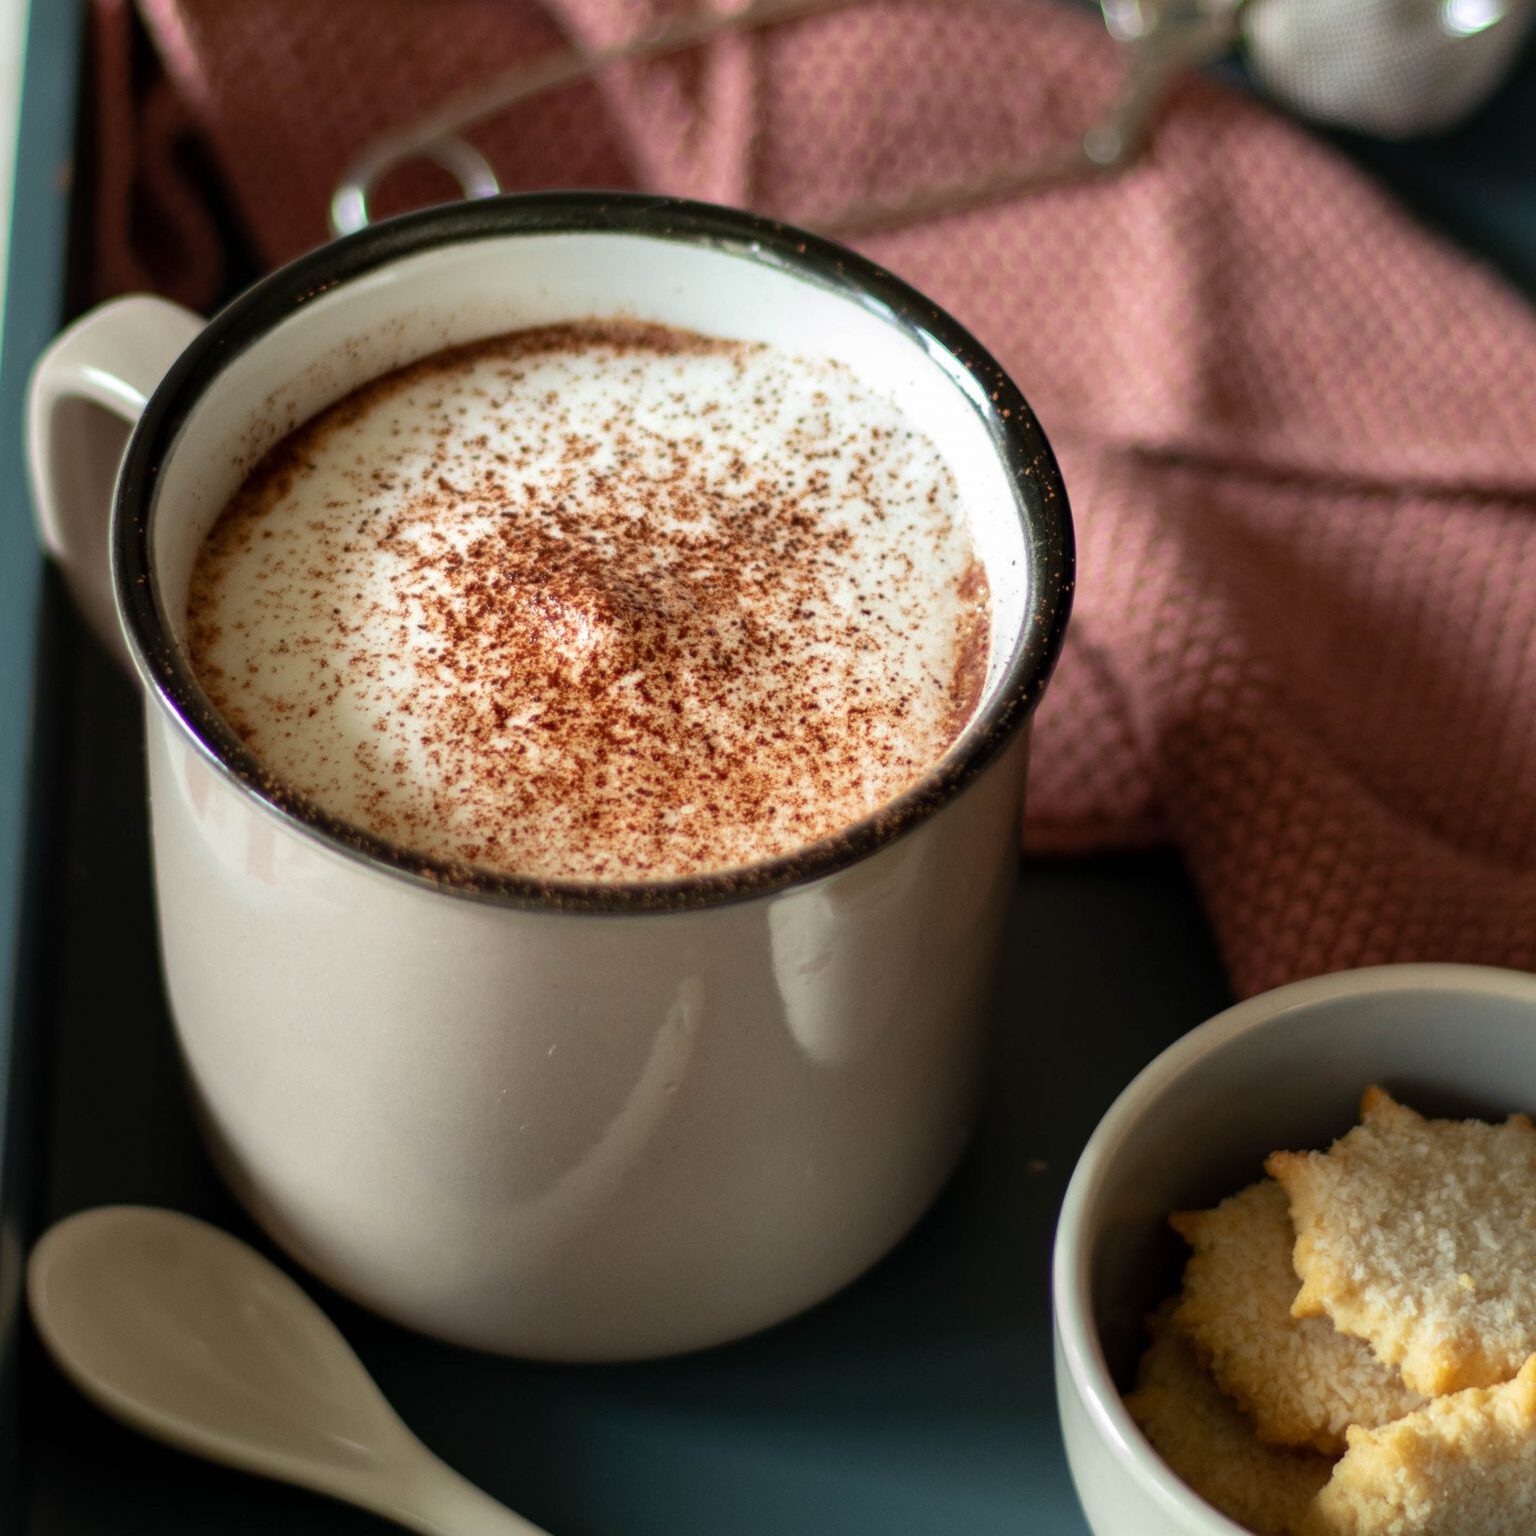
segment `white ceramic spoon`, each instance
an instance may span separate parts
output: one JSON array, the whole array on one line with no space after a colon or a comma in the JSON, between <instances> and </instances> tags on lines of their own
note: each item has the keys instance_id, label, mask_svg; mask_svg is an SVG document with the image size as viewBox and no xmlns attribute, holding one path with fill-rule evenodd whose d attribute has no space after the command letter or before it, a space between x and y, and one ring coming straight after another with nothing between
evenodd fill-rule
<instances>
[{"instance_id":1,"label":"white ceramic spoon","mask_svg":"<svg viewBox=\"0 0 1536 1536\"><path fill-rule=\"evenodd\" d=\"M232 1235L183 1214L154 1208L119 1206L88 1210L56 1224L33 1249L28 1268L28 1300L39 1334L63 1373L97 1405L134 1428L186 1451L346 1500L429 1536L546 1536L540 1530L479 1490L427 1450L395 1414L344 1339L305 1292L277 1268Z\"/></svg>"}]
</instances>

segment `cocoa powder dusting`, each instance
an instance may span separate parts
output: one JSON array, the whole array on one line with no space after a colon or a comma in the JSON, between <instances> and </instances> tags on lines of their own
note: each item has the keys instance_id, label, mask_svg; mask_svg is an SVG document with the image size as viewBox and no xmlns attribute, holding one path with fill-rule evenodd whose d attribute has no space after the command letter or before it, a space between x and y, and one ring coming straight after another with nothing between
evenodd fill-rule
<instances>
[{"instance_id":1,"label":"cocoa powder dusting","mask_svg":"<svg viewBox=\"0 0 1536 1536\"><path fill-rule=\"evenodd\" d=\"M334 815L430 857L535 877L641 881L718 870L789 852L874 812L934 765L975 710L988 665L989 596L946 465L930 442L838 365L650 325L597 321L525 331L437 354L361 388L283 440L253 472L205 540L192 581L187 627L193 666L215 706L278 778Z\"/></svg>"}]
</instances>

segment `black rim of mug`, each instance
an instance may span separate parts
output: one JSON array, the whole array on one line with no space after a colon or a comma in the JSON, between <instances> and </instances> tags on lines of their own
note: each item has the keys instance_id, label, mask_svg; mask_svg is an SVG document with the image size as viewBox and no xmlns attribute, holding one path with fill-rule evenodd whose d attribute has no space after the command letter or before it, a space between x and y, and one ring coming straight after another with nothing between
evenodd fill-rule
<instances>
[{"instance_id":1,"label":"black rim of mug","mask_svg":"<svg viewBox=\"0 0 1536 1536\"><path fill-rule=\"evenodd\" d=\"M113 529L116 583L130 643L143 678L214 767L281 820L338 852L421 886L502 906L609 913L686 910L720 905L807 883L863 858L918 825L969 785L1026 723L1056 664L1071 607L1075 563L1071 516L1058 465L1038 421L1012 380L970 333L932 301L861 255L807 232L734 209L630 193L567 192L504 196L431 208L382 222L301 256L238 295L199 333L158 386L132 434L118 482ZM440 247L508 235L627 234L703 246L770 267L839 294L917 339L971 401L1008 470L1026 540L1031 605L1002 675L960 742L927 776L871 816L792 853L747 866L663 881L610 883L521 877L436 860L376 837L279 785L212 706L174 640L150 554L160 469L206 386L232 359L312 301L384 265Z\"/></svg>"}]
</instances>

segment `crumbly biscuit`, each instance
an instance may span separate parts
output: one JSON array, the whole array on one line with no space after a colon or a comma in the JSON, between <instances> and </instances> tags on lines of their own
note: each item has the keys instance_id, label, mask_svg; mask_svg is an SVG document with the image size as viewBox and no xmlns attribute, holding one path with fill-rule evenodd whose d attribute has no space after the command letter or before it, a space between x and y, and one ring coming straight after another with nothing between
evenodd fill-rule
<instances>
[{"instance_id":1,"label":"crumbly biscuit","mask_svg":"<svg viewBox=\"0 0 1536 1536\"><path fill-rule=\"evenodd\" d=\"M1380 1425L1421 1407L1424 1399L1405 1385L1396 1369L1382 1364L1365 1341L1337 1331L1326 1318L1295 1318L1290 1311L1300 1285L1292 1265L1293 1231L1286 1194L1277 1183L1266 1178L1224 1201L1213 1210L1174 1213L1170 1225L1193 1246L1172 1325L1193 1342L1218 1384L1250 1414L1260 1439L1337 1454L1344 1449L1344 1432L1350 1424Z\"/></svg>"},{"instance_id":2,"label":"crumbly biscuit","mask_svg":"<svg viewBox=\"0 0 1536 1536\"><path fill-rule=\"evenodd\" d=\"M1492 1388L1474 1388L1431 1401L1427 1406L1388 1427L1349 1430L1347 1452L1335 1467L1331 1479L1301 1519L1297 1536L1529 1536L1536 1527L1536 1356L1531 1357L1514 1380Z\"/></svg>"},{"instance_id":3,"label":"crumbly biscuit","mask_svg":"<svg viewBox=\"0 0 1536 1536\"><path fill-rule=\"evenodd\" d=\"M1214 1383L1187 1342L1175 1330L1154 1321L1152 1342L1141 1362L1136 1390L1125 1399L1131 1414L1170 1469L1204 1500L1258 1536L1291 1536L1297 1521L1329 1477L1332 1461L1314 1452L1286 1449L1261 1442L1240 1410Z\"/></svg>"},{"instance_id":4,"label":"crumbly biscuit","mask_svg":"<svg viewBox=\"0 0 1536 1536\"><path fill-rule=\"evenodd\" d=\"M1276 1152L1265 1167L1285 1187L1297 1236L1292 1262L1303 1283L1291 1310L1298 1317L1327 1315L1340 1330L1368 1339L1380 1359L1399 1366L1407 1386L1431 1396L1508 1381L1536 1348L1536 1126L1522 1114L1499 1126L1473 1121L1426 1120L1373 1086L1364 1093L1361 1123L1324 1153Z\"/></svg>"}]
</instances>

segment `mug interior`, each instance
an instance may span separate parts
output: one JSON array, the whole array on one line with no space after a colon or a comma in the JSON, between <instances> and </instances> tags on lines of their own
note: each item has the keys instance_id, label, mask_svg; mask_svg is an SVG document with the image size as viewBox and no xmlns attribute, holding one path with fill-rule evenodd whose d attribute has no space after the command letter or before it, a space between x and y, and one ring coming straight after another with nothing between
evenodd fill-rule
<instances>
[{"instance_id":1,"label":"mug interior","mask_svg":"<svg viewBox=\"0 0 1536 1536\"><path fill-rule=\"evenodd\" d=\"M260 458L289 432L360 385L441 349L532 326L592 319L631 318L838 360L930 436L952 469L992 598L986 683L969 724L927 777L875 817L786 859L754 866L750 880L724 876L582 890L567 882L479 881L482 893L586 907L691 904L796 882L861 856L947 800L1019 730L1054 665L1070 604L1072 543L1066 499L1049 447L1016 387L960 326L905 285L837 246L738 213L652 199L565 194L433 211L375 227L281 270L214 320L168 377L136 431L121 478L114 549L119 600L146 679L217 764L354 855L390 858L388 847L284 801L215 714L186 663L187 594L198 548L220 512Z\"/></svg>"},{"instance_id":2,"label":"mug interior","mask_svg":"<svg viewBox=\"0 0 1536 1536\"><path fill-rule=\"evenodd\" d=\"M221 511L261 456L303 422L367 381L436 351L527 327L591 319L631 318L773 346L798 354L839 359L930 436L955 474L976 552L987 570L992 610L988 669L983 697L996 691L1029 608L1032 573L1014 486L974 400L980 382L882 315L808 278L726 251L658 238L624 234L566 233L493 238L421 252L333 289L251 344L217 375L187 418L156 495L151 556L174 641L184 650L189 579L198 547Z\"/></svg>"}]
</instances>

